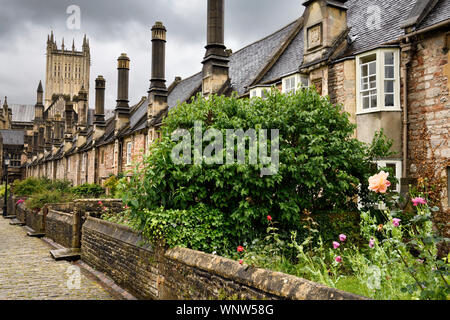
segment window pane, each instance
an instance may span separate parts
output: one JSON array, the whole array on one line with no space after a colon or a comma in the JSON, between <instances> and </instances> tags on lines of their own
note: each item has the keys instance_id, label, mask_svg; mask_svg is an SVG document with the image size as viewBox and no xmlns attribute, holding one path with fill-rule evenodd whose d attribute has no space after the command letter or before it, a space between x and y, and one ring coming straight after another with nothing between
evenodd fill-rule
<instances>
[{"instance_id":1,"label":"window pane","mask_svg":"<svg viewBox=\"0 0 450 320\"><path fill-rule=\"evenodd\" d=\"M398 178L398 173L396 169L397 167L395 163L386 163L386 167L392 169L393 174L394 172L394 177ZM397 188L397 184L395 183L393 183L390 188L392 190L396 190Z\"/></svg>"},{"instance_id":2,"label":"window pane","mask_svg":"<svg viewBox=\"0 0 450 320\"><path fill-rule=\"evenodd\" d=\"M363 109L369 109L370 107L370 102L369 97L363 97Z\"/></svg>"},{"instance_id":3,"label":"window pane","mask_svg":"<svg viewBox=\"0 0 450 320\"><path fill-rule=\"evenodd\" d=\"M370 107L372 108L376 108L377 106L377 95L375 90L375 95L371 95L370 98Z\"/></svg>"},{"instance_id":4,"label":"window pane","mask_svg":"<svg viewBox=\"0 0 450 320\"><path fill-rule=\"evenodd\" d=\"M376 74L376 62L371 62L373 63L370 63L369 67L369 71L370 75L372 75Z\"/></svg>"},{"instance_id":5,"label":"window pane","mask_svg":"<svg viewBox=\"0 0 450 320\"><path fill-rule=\"evenodd\" d=\"M362 67L361 65L361 73L363 77L369 76L368 75L368 67L367 65L363 65Z\"/></svg>"},{"instance_id":6,"label":"window pane","mask_svg":"<svg viewBox=\"0 0 450 320\"><path fill-rule=\"evenodd\" d=\"M385 52L385 65L394 65L394 53L392 52Z\"/></svg>"},{"instance_id":7,"label":"window pane","mask_svg":"<svg viewBox=\"0 0 450 320\"><path fill-rule=\"evenodd\" d=\"M393 107L394 105L394 94L386 94L385 97L385 106L388 107Z\"/></svg>"},{"instance_id":8,"label":"window pane","mask_svg":"<svg viewBox=\"0 0 450 320\"><path fill-rule=\"evenodd\" d=\"M386 80L385 83L385 92L388 93L394 93L394 81L392 80Z\"/></svg>"},{"instance_id":9,"label":"window pane","mask_svg":"<svg viewBox=\"0 0 450 320\"><path fill-rule=\"evenodd\" d=\"M385 78L388 78L393 79L394 77L394 66L386 66L385 69Z\"/></svg>"}]
</instances>

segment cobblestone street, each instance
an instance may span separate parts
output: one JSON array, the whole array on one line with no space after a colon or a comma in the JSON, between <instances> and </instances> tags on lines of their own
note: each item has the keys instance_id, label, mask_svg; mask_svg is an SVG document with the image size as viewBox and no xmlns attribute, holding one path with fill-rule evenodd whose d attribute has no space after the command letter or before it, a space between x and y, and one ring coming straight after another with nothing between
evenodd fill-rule
<instances>
[{"instance_id":1,"label":"cobblestone street","mask_svg":"<svg viewBox=\"0 0 450 320\"><path fill-rule=\"evenodd\" d=\"M81 279L79 289L73 289L68 287L68 280L71 279L72 264L65 261L54 261L51 257L49 252L52 248L40 239L28 237L26 231L23 227L13 226L9 225L10 220L6 220L0 217L0 300L110 300L115 299L108 292L95 281L81 272ZM69 285L74 283L69 281Z\"/></svg>"}]
</instances>

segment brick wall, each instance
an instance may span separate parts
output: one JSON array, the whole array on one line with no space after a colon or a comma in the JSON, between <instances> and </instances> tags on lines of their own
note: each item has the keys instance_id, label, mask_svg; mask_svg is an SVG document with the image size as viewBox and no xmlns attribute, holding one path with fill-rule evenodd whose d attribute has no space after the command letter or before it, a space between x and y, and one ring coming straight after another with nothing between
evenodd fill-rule
<instances>
[{"instance_id":1,"label":"brick wall","mask_svg":"<svg viewBox=\"0 0 450 320\"><path fill-rule=\"evenodd\" d=\"M165 251L160 248L144 245L140 236L134 231L127 227L89 217L83 226L82 239L82 259L92 267L105 273L121 286L140 298L151 299L225 299L235 297L241 299L293 299L297 300L314 299L329 299L333 300L354 299L362 299L361 297L334 289L286 274L242 266L237 262L221 257L181 248Z\"/></svg>"}]
</instances>

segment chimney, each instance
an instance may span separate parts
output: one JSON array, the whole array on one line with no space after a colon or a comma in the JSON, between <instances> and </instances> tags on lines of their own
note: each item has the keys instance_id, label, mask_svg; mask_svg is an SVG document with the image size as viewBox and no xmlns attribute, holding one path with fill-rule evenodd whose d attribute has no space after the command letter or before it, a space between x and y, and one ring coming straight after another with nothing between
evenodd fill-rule
<instances>
[{"instance_id":1,"label":"chimney","mask_svg":"<svg viewBox=\"0 0 450 320\"><path fill-rule=\"evenodd\" d=\"M78 94L78 127L79 131L83 132L87 130L87 103L88 99L87 96L87 92L84 87L84 85L83 85Z\"/></svg>"},{"instance_id":2,"label":"chimney","mask_svg":"<svg viewBox=\"0 0 450 320\"><path fill-rule=\"evenodd\" d=\"M66 104L65 113L65 120L64 141L64 152L66 152L72 148L73 134L73 116L74 112L73 107L73 102L69 100Z\"/></svg>"},{"instance_id":3,"label":"chimney","mask_svg":"<svg viewBox=\"0 0 450 320\"><path fill-rule=\"evenodd\" d=\"M207 27L207 40L206 53L203 62L203 79L202 86L203 95L206 96L217 93L229 79L229 59L224 42L224 0L208 0Z\"/></svg>"},{"instance_id":4,"label":"chimney","mask_svg":"<svg viewBox=\"0 0 450 320\"><path fill-rule=\"evenodd\" d=\"M62 140L63 123L62 122L61 115L58 113L56 113L53 121L54 125L53 131L54 129L53 142L53 152L56 152L59 147L61 146Z\"/></svg>"},{"instance_id":5,"label":"chimney","mask_svg":"<svg viewBox=\"0 0 450 320\"><path fill-rule=\"evenodd\" d=\"M346 0L335 0L331 1L323 0L310 0L302 2L305 7L304 18L304 64L309 64L324 59L328 54L330 49L343 41L346 41L348 32L347 19L347 12L348 8L345 4ZM304 72L309 72L312 70L304 70Z\"/></svg>"},{"instance_id":6,"label":"chimney","mask_svg":"<svg viewBox=\"0 0 450 320\"><path fill-rule=\"evenodd\" d=\"M41 81L40 80L37 90L37 101L35 107L35 120L43 120L44 107L43 102L43 90Z\"/></svg>"},{"instance_id":7,"label":"chimney","mask_svg":"<svg viewBox=\"0 0 450 320\"><path fill-rule=\"evenodd\" d=\"M96 87L95 107L94 126L94 140L98 139L104 134L106 125L104 105L105 105L105 96L106 80L100 74L95 81Z\"/></svg>"},{"instance_id":8,"label":"chimney","mask_svg":"<svg viewBox=\"0 0 450 320\"><path fill-rule=\"evenodd\" d=\"M129 78L130 60L126 54L127 53L122 53L118 60L118 92L117 103L115 111L115 130L118 131L119 130L129 123L130 112L128 96L129 86Z\"/></svg>"},{"instance_id":9,"label":"chimney","mask_svg":"<svg viewBox=\"0 0 450 320\"><path fill-rule=\"evenodd\" d=\"M159 112L167 108L168 91L166 87L165 72L165 58L166 36L166 29L162 22L156 22L152 29L152 68L149 95L148 120L150 121L157 116Z\"/></svg>"}]
</instances>

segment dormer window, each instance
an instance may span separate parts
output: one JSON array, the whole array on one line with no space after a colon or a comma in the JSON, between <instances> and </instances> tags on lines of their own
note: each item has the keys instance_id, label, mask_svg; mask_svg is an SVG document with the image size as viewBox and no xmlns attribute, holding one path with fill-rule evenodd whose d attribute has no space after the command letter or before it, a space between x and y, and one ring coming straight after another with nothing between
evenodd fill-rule
<instances>
[{"instance_id":1,"label":"dormer window","mask_svg":"<svg viewBox=\"0 0 450 320\"><path fill-rule=\"evenodd\" d=\"M258 97L264 99L268 97L271 88L269 87L257 87L250 90L250 98L253 98Z\"/></svg>"},{"instance_id":2,"label":"dormer window","mask_svg":"<svg viewBox=\"0 0 450 320\"><path fill-rule=\"evenodd\" d=\"M290 76L283 79L282 86L282 92L285 93L293 92L295 93L298 88L308 88L309 86L309 77L308 75L300 74L297 74Z\"/></svg>"},{"instance_id":3,"label":"dormer window","mask_svg":"<svg viewBox=\"0 0 450 320\"><path fill-rule=\"evenodd\" d=\"M360 114L381 111L401 111L400 100L400 80L399 53L398 49L379 49L357 56L356 60L357 66L356 72L357 74L357 94L358 92L357 105L358 113Z\"/></svg>"}]
</instances>

